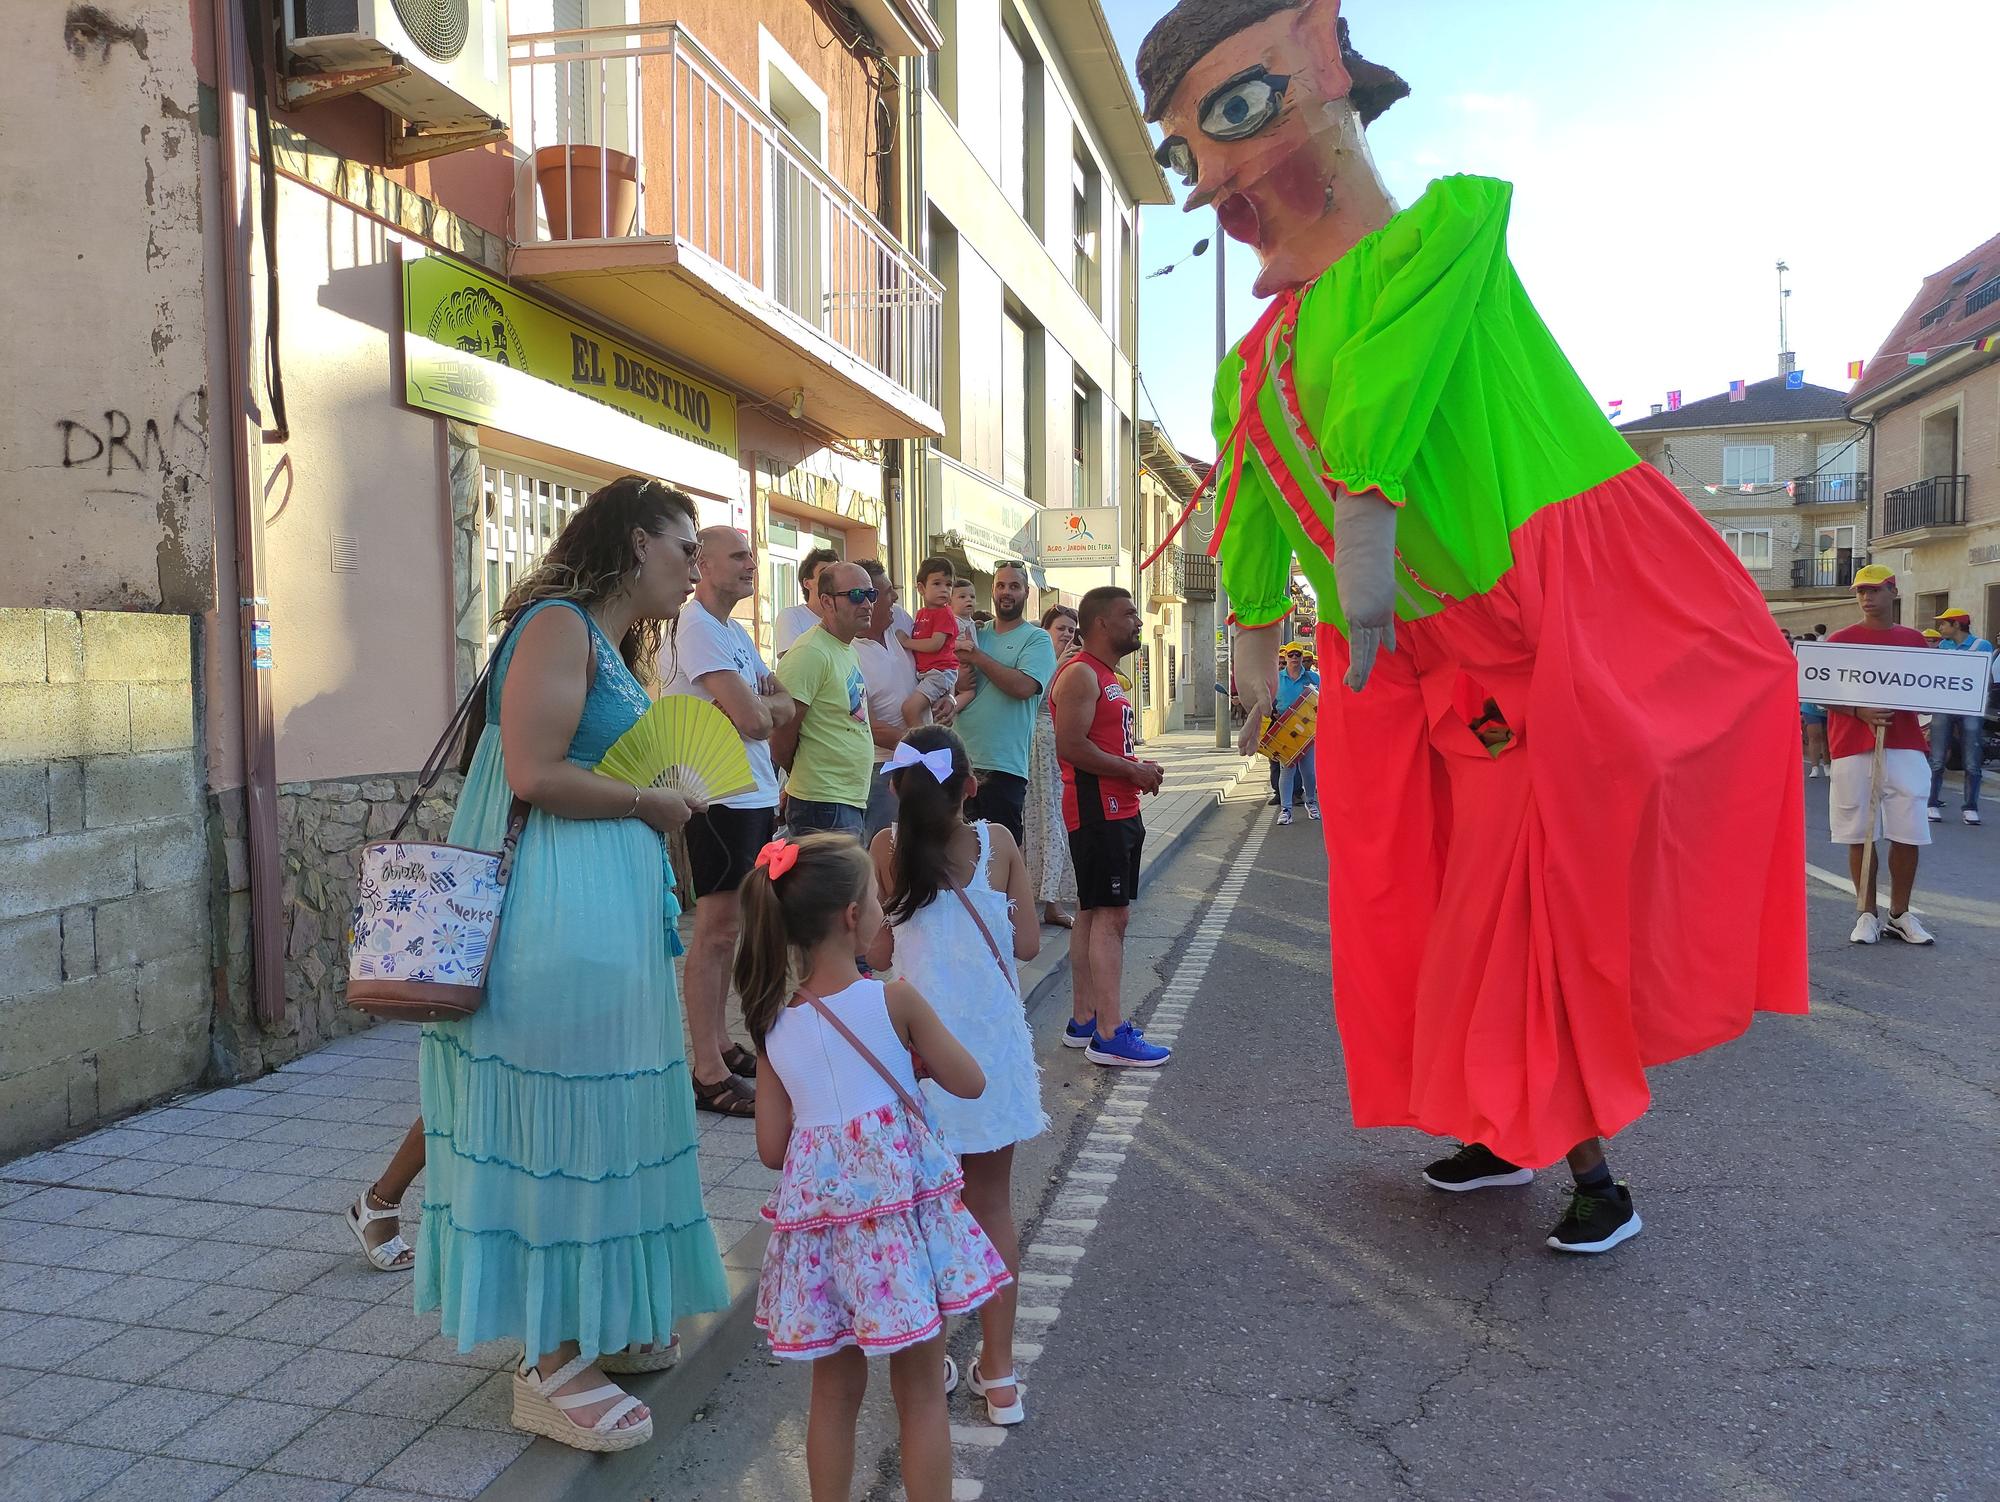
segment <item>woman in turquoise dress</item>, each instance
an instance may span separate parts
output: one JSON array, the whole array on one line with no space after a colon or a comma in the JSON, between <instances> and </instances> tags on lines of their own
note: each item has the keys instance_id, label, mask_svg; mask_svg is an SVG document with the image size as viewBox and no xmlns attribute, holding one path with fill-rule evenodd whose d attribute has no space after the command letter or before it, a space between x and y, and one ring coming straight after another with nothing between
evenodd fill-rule
<instances>
[{"instance_id":1,"label":"woman in turquoise dress","mask_svg":"<svg viewBox=\"0 0 2000 1502\"><path fill-rule=\"evenodd\" d=\"M511 592L477 746L449 839L455 844L498 850L517 796L528 808L489 968L484 1005L466 1021L426 1026L419 1055L428 1173L416 1262L416 1308L439 1309L442 1329L463 1350L499 1338L523 1343L512 1403L515 1426L587 1450L627 1449L651 1438L650 1413L602 1374L668 1365L676 1322L726 1304L725 1275L702 1204L675 975L675 901L661 836L687 822L690 802L664 789L637 790L588 770L652 702L640 675L652 672L662 630L691 590L696 547L693 503L658 482L629 476L601 488L573 515L542 564Z\"/></svg>"}]
</instances>

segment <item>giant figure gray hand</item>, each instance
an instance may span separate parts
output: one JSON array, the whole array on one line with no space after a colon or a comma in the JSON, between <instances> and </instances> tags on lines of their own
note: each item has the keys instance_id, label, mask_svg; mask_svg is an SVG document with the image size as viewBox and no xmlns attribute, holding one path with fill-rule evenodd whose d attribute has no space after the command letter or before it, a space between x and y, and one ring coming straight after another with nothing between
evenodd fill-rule
<instances>
[{"instance_id":1,"label":"giant figure gray hand","mask_svg":"<svg viewBox=\"0 0 2000 1502\"><path fill-rule=\"evenodd\" d=\"M1366 685L1380 651L1395 651L1394 611L1396 509L1375 496L1354 496L1342 490L1335 498L1335 572L1348 629L1349 667L1343 682L1357 693Z\"/></svg>"}]
</instances>

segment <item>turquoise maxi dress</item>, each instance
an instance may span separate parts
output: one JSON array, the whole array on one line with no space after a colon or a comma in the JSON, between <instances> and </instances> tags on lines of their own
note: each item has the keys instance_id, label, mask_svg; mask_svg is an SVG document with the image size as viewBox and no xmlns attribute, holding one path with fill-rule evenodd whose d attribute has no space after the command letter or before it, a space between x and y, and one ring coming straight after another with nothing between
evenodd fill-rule
<instances>
[{"instance_id":1,"label":"turquoise maxi dress","mask_svg":"<svg viewBox=\"0 0 2000 1502\"><path fill-rule=\"evenodd\" d=\"M428 1154L415 1283L416 1309L440 1309L441 1329L464 1350L494 1339L518 1340L528 1361L573 1338L588 1356L669 1339L677 1320L727 1304L725 1276L700 1196L694 1120L673 964L677 910L660 836L638 819L567 820L534 810L520 840L480 1010L466 1021L426 1026L420 1049L420 1085ZM511 801L501 750L498 707L517 632L502 645L488 692L488 718L449 834L452 843L491 850L500 846ZM576 608L590 629L597 669L568 757L592 766L650 703L615 648L580 607L553 600L531 608Z\"/></svg>"}]
</instances>

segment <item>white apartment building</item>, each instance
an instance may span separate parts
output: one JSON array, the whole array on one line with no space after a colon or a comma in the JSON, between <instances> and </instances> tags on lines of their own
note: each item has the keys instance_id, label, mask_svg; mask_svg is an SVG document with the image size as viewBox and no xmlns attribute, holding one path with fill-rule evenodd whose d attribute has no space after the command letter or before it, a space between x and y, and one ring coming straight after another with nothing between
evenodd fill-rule
<instances>
[{"instance_id":1,"label":"white apartment building","mask_svg":"<svg viewBox=\"0 0 2000 1502\"><path fill-rule=\"evenodd\" d=\"M1116 580L1131 585L1137 476L1138 206L1172 201L1125 68L1098 0L929 0L944 45L928 61L916 122L927 264L944 288L941 378L936 389L945 430L910 476L922 489L922 535L909 542L962 559L983 587L1000 558L1024 558L1036 564L1044 602ZM1038 568L1042 512L1120 506L1118 560L1100 567Z\"/></svg>"}]
</instances>

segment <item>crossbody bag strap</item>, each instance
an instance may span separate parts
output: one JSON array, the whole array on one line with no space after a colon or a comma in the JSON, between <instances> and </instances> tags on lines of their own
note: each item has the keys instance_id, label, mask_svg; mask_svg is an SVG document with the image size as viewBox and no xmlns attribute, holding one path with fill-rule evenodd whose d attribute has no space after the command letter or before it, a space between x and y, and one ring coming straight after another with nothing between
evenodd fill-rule
<instances>
[{"instance_id":1,"label":"crossbody bag strap","mask_svg":"<svg viewBox=\"0 0 2000 1502\"><path fill-rule=\"evenodd\" d=\"M925 1119L925 1112L920 1102L912 1096L879 1059L843 1021L818 997L802 989L798 992L890 1086L907 1111L921 1119Z\"/></svg>"},{"instance_id":2,"label":"crossbody bag strap","mask_svg":"<svg viewBox=\"0 0 2000 1502\"><path fill-rule=\"evenodd\" d=\"M952 889L979 930L993 958L1004 976L1012 983L1014 978L1007 966L1002 953L990 930L962 885L954 881L950 883Z\"/></svg>"},{"instance_id":3,"label":"crossbody bag strap","mask_svg":"<svg viewBox=\"0 0 2000 1502\"><path fill-rule=\"evenodd\" d=\"M416 789L389 836L391 840L399 840L422 800L442 775L452 749L465 729L475 702L488 686L499 652L498 645L460 703L420 771ZM510 816L510 832L513 822Z\"/></svg>"}]
</instances>

